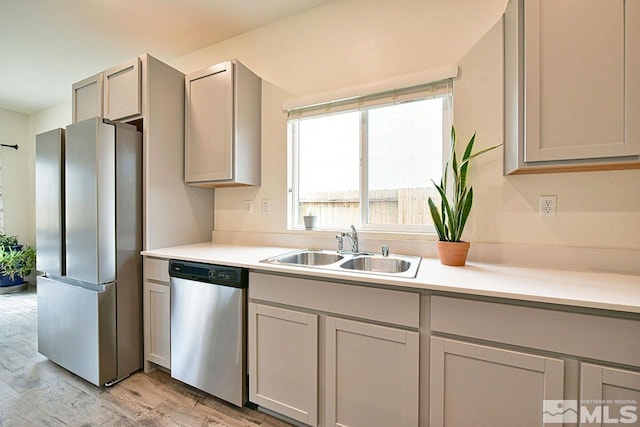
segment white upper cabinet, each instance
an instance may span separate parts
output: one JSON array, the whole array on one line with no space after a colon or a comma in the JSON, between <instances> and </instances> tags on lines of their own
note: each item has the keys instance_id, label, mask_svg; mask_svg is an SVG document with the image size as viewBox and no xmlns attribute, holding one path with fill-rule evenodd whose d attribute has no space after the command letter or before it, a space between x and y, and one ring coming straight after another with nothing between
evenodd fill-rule
<instances>
[{"instance_id":1,"label":"white upper cabinet","mask_svg":"<svg viewBox=\"0 0 640 427\"><path fill-rule=\"evenodd\" d=\"M104 101L104 117L111 120L117 120L136 115L141 114L141 86L140 59L136 57L125 63L112 68L104 72L104 88L105 92Z\"/></svg>"},{"instance_id":2,"label":"white upper cabinet","mask_svg":"<svg viewBox=\"0 0 640 427\"><path fill-rule=\"evenodd\" d=\"M101 73L87 78L72 85L72 122L75 123L93 117L102 117L103 97L103 74Z\"/></svg>"},{"instance_id":3,"label":"white upper cabinet","mask_svg":"<svg viewBox=\"0 0 640 427\"><path fill-rule=\"evenodd\" d=\"M507 145L505 152L505 173L547 171L563 168L589 169L637 165L640 159L640 104L640 0L583 0L579 2L568 0L510 0L505 17L505 134Z\"/></svg>"},{"instance_id":4,"label":"white upper cabinet","mask_svg":"<svg viewBox=\"0 0 640 427\"><path fill-rule=\"evenodd\" d=\"M140 59L136 57L124 63L96 75L83 80L72 85L72 96L73 123L92 117L103 117L110 120L119 120L141 114L141 70Z\"/></svg>"},{"instance_id":5,"label":"white upper cabinet","mask_svg":"<svg viewBox=\"0 0 640 427\"><path fill-rule=\"evenodd\" d=\"M206 187L252 185L260 185L261 141L261 79L236 60L219 64L185 76L186 91L185 102L185 181L189 184Z\"/></svg>"}]
</instances>

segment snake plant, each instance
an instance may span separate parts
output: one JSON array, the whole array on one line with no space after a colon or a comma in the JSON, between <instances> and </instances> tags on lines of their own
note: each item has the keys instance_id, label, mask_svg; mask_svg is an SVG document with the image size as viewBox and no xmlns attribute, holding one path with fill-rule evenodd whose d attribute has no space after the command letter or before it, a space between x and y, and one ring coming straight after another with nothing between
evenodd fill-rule
<instances>
[{"instance_id":1,"label":"snake plant","mask_svg":"<svg viewBox=\"0 0 640 427\"><path fill-rule=\"evenodd\" d=\"M451 150L449 158L445 164L444 172L439 184L432 180L441 198L440 208L438 208L430 196L428 200L431 215L440 241L459 242L471 210L473 198L473 188L468 185L468 168L471 160L476 157L500 146L501 144L487 148L472 154L476 134L474 134L466 146L460 163L456 154L456 136L455 129L452 125L451 134ZM447 194L449 174L453 174L452 192L450 199Z\"/></svg>"}]
</instances>

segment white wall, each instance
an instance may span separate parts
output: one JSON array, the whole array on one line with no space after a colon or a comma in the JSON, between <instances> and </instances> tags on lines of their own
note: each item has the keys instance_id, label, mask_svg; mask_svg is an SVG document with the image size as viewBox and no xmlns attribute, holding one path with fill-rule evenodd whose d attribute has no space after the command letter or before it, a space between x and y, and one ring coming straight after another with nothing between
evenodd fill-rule
<instances>
[{"instance_id":1,"label":"white wall","mask_svg":"<svg viewBox=\"0 0 640 427\"><path fill-rule=\"evenodd\" d=\"M33 202L30 196L32 185L31 172L33 168L33 160L30 154L30 149L28 141L28 115L0 109L0 143L7 144L18 144L19 148L17 151L11 148L4 147L0 148L0 153L2 160L2 192L5 233L9 235L17 235L21 243L33 245L35 241L34 232L30 215L33 209Z\"/></svg>"},{"instance_id":2,"label":"white wall","mask_svg":"<svg viewBox=\"0 0 640 427\"><path fill-rule=\"evenodd\" d=\"M70 101L40 112L28 115L0 109L0 142L7 144L19 144L18 151L8 148L2 148L0 152L2 156L2 184L5 227L5 233L9 235L17 235L21 243L35 246L35 135L54 128L67 126L71 119L71 106Z\"/></svg>"},{"instance_id":3,"label":"white wall","mask_svg":"<svg viewBox=\"0 0 640 427\"><path fill-rule=\"evenodd\" d=\"M482 37L504 12L506 0L398 0L337 0L202 49L169 62L175 67L187 73L233 58L237 58L268 82L296 96L311 94L385 79L454 63Z\"/></svg>"},{"instance_id":4,"label":"white wall","mask_svg":"<svg viewBox=\"0 0 640 427\"><path fill-rule=\"evenodd\" d=\"M466 239L477 242L627 249L640 249L640 170L560 173L510 176L502 176L502 150L478 157L470 172L475 194L474 207L465 235ZM481 147L503 142L503 37L501 21L460 61L461 77L454 85L454 121L458 126L464 143L477 130L477 140ZM539 195L558 195L557 218L549 219L539 217Z\"/></svg>"},{"instance_id":5,"label":"white wall","mask_svg":"<svg viewBox=\"0 0 640 427\"><path fill-rule=\"evenodd\" d=\"M258 188L239 188L217 189L215 200L215 229L219 231L286 232L287 170L286 116L282 111L282 104L285 99L375 82L455 63L495 22L504 11L506 0L493 0L480 3L468 0L442 1L405 0L399 1L342 0L332 2L170 61L171 65L187 73L236 57L264 79L263 104L263 157L262 186ZM260 204L264 199L271 200L271 213L267 217L261 214ZM254 213L250 216L244 214L244 200L254 200Z\"/></svg>"},{"instance_id":6,"label":"white wall","mask_svg":"<svg viewBox=\"0 0 640 427\"><path fill-rule=\"evenodd\" d=\"M176 60L172 64L186 73L235 57L243 62L266 80L263 107L263 185L259 188L216 189L215 228L220 231L286 232L286 118L280 109L284 99L390 78L452 63L460 64L461 75L454 85L454 120L461 140L467 140L475 130L478 134L478 148L503 142L503 82L502 25L500 21L506 2L426 2L422 1L376 2L345 0L331 3L198 51ZM593 172L503 177L502 172L502 148L477 159L471 171L476 196L474 209L464 238L479 243L510 245L531 245L545 251L544 247L640 249L640 171ZM538 213L538 197L544 194L558 195L558 215L556 219L540 219ZM261 216L259 205L264 198L272 201L271 215ZM244 200L254 200L254 215L244 215ZM402 239L434 240L432 236L406 236L395 236Z\"/></svg>"}]
</instances>

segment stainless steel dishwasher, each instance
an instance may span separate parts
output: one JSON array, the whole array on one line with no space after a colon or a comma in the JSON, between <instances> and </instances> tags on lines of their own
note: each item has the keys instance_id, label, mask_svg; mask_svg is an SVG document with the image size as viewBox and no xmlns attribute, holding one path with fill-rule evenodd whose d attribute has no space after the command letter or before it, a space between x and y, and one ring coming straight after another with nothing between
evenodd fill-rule
<instances>
[{"instance_id":1,"label":"stainless steel dishwasher","mask_svg":"<svg viewBox=\"0 0 640 427\"><path fill-rule=\"evenodd\" d=\"M170 260L169 267L171 286L171 376L183 382L238 406L243 406L247 399L246 354L246 320L248 270L240 268L175 260Z\"/></svg>"}]
</instances>

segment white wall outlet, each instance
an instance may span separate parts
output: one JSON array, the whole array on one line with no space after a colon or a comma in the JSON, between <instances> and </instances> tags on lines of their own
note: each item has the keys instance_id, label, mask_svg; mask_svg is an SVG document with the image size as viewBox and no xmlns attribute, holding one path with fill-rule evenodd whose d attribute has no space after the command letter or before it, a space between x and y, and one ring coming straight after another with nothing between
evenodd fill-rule
<instances>
[{"instance_id":1,"label":"white wall outlet","mask_svg":"<svg viewBox=\"0 0 640 427\"><path fill-rule=\"evenodd\" d=\"M252 200L245 200L245 214L248 215L252 215L253 211L253 204Z\"/></svg>"},{"instance_id":2,"label":"white wall outlet","mask_svg":"<svg viewBox=\"0 0 640 427\"><path fill-rule=\"evenodd\" d=\"M557 195L540 195L540 217L545 218L555 218L557 215Z\"/></svg>"},{"instance_id":3,"label":"white wall outlet","mask_svg":"<svg viewBox=\"0 0 640 427\"><path fill-rule=\"evenodd\" d=\"M269 215L270 213L270 200L266 199L262 200L262 214L265 215Z\"/></svg>"}]
</instances>

